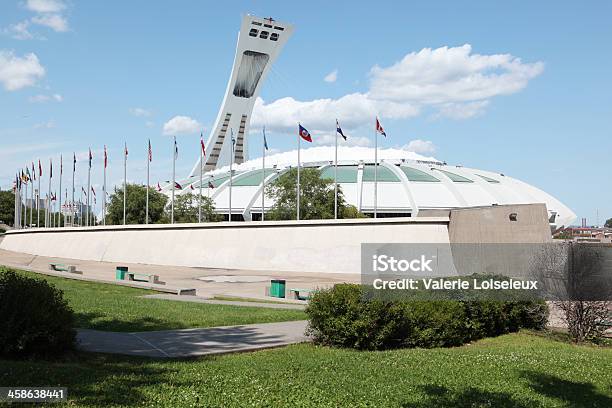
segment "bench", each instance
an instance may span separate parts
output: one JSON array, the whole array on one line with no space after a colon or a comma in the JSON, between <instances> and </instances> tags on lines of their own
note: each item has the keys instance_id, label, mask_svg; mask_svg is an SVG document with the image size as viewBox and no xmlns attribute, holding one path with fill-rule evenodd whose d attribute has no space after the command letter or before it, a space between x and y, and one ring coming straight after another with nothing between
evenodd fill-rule
<instances>
[{"instance_id":1,"label":"bench","mask_svg":"<svg viewBox=\"0 0 612 408\"><path fill-rule=\"evenodd\" d=\"M299 300L309 300L314 289L307 289L293 288L289 290L292 295L292 298ZM303 296L300 294L304 294Z\"/></svg>"},{"instance_id":2,"label":"bench","mask_svg":"<svg viewBox=\"0 0 612 408\"><path fill-rule=\"evenodd\" d=\"M160 283L159 279L159 275L147 274L142 274L138 273L128 272L127 274L128 280L133 281L146 282L158 284Z\"/></svg>"},{"instance_id":3,"label":"bench","mask_svg":"<svg viewBox=\"0 0 612 408\"><path fill-rule=\"evenodd\" d=\"M72 265L68 265L57 263L50 263L49 265L49 269L53 271L67 272L72 273L78 273L76 270L76 266Z\"/></svg>"}]
</instances>

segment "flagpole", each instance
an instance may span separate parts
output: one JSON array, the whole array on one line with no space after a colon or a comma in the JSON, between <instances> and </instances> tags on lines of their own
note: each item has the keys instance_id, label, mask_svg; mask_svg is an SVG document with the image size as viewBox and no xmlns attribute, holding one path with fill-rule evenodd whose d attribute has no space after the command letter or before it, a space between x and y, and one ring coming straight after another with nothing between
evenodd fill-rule
<instances>
[{"instance_id":1,"label":"flagpole","mask_svg":"<svg viewBox=\"0 0 612 408\"><path fill-rule=\"evenodd\" d=\"M261 192L262 198L262 203L261 201L262 206L261 221L264 221L265 215L264 216L265 210L265 178L266 180L265 173L265 163L266 149L265 126L263 128L263 140L262 153L263 151L262 158L262 194Z\"/></svg>"},{"instance_id":2,"label":"flagpole","mask_svg":"<svg viewBox=\"0 0 612 408\"><path fill-rule=\"evenodd\" d=\"M19 182L19 175L16 174L15 182L14 197L14 217L13 224L14 228L18 229L18 207L19 203L18 202Z\"/></svg>"},{"instance_id":3,"label":"flagpole","mask_svg":"<svg viewBox=\"0 0 612 408\"><path fill-rule=\"evenodd\" d=\"M123 198L123 225L126 225L126 210L127 188L127 146L125 143L124 150L124 169Z\"/></svg>"},{"instance_id":4,"label":"flagpole","mask_svg":"<svg viewBox=\"0 0 612 408\"><path fill-rule=\"evenodd\" d=\"M300 160L301 138L300 132L298 130L298 153L297 174L297 185L296 206L296 220L299 221L300 219L300 165L301 161Z\"/></svg>"},{"instance_id":5,"label":"flagpole","mask_svg":"<svg viewBox=\"0 0 612 408\"><path fill-rule=\"evenodd\" d=\"M336 119L335 142L335 149L334 172L334 219L338 219L338 183L337 179L338 149L338 122Z\"/></svg>"},{"instance_id":6,"label":"flagpole","mask_svg":"<svg viewBox=\"0 0 612 408\"><path fill-rule=\"evenodd\" d=\"M28 184L26 181L25 186L25 190L24 209L24 218L23 222L24 228L26 228L27 222L27 204L28 188Z\"/></svg>"},{"instance_id":7,"label":"flagpole","mask_svg":"<svg viewBox=\"0 0 612 408\"><path fill-rule=\"evenodd\" d=\"M199 201L198 218L198 222L201 223L202 221L202 189L203 171L203 167L204 153L202 147L203 142L202 135L201 135L200 156L200 174L199 195Z\"/></svg>"},{"instance_id":8,"label":"flagpole","mask_svg":"<svg viewBox=\"0 0 612 408\"><path fill-rule=\"evenodd\" d=\"M79 226L83 226L84 225L83 218L82 204L83 202L83 190L82 188L80 193L79 210Z\"/></svg>"},{"instance_id":9,"label":"flagpole","mask_svg":"<svg viewBox=\"0 0 612 408\"><path fill-rule=\"evenodd\" d=\"M103 224L105 227L106 223L106 192L107 188L106 183L107 173L106 175L107 157L107 153L106 146L104 146L104 150L103 177L103 197L102 208Z\"/></svg>"},{"instance_id":10,"label":"flagpole","mask_svg":"<svg viewBox=\"0 0 612 408\"><path fill-rule=\"evenodd\" d=\"M58 226L61 226L61 217L62 199L61 195L62 187L63 166L63 157L64 156L60 155L60 169L59 190L59 195L60 193L58 205L59 211L59 215Z\"/></svg>"},{"instance_id":11,"label":"flagpole","mask_svg":"<svg viewBox=\"0 0 612 408\"><path fill-rule=\"evenodd\" d=\"M51 195L52 175L52 159L50 159L50 165L49 180L49 184L47 200L48 203L47 208L46 226L50 228L50 219L51 213L50 209L51 205Z\"/></svg>"},{"instance_id":12,"label":"flagpole","mask_svg":"<svg viewBox=\"0 0 612 408\"><path fill-rule=\"evenodd\" d=\"M71 196L72 200L71 204L72 204L71 212L72 216L72 221L73 227L75 223L74 220L76 216L76 212L74 207L75 203L75 180L76 160L76 155L73 151L73 163L72 184L72 192Z\"/></svg>"},{"instance_id":13,"label":"flagpole","mask_svg":"<svg viewBox=\"0 0 612 408\"><path fill-rule=\"evenodd\" d=\"M232 222L232 196L233 176L233 172L234 150L234 141L233 130L234 129L230 128L231 136L231 148L230 167L229 190L229 213L228 222Z\"/></svg>"},{"instance_id":14,"label":"flagpole","mask_svg":"<svg viewBox=\"0 0 612 408\"><path fill-rule=\"evenodd\" d=\"M41 185L41 168L40 158L39 160L39 169L38 186L38 190L36 206L37 210L37 228L40 228L40 205Z\"/></svg>"},{"instance_id":15,"label":"flagpole","mask_svg":"<svg viewBox=\"0 0 612 408\"><path fill-rule=\"evenodd\" d=\"M374 167L375 165L374 174L374 218L377 218L377 179L378 161L377 157L378 141L378 132L379 131L375 130L375 160Z\"/></svg>"},{"instance_id":16,"label":"flagpole","mask_svg":"<svg viewBox=\"0 0 612 408\"><path fill-rule=\"evenodd\" d=\"M172 187L171 208L171 224L174 224L174 209L175 189L176 185L175 176L175 167L177 151L176 138L176 136L174 136L173 157L173 166L172 183Z\"/></svg>"},{"instance_id":17,"label":"flagpole","mask_svg":"<svg viewBox=\"0 0 612 408\"><path fill-rule=\"evenodd\" d=\"M86 198L86 215L87 217L86 222L86 226L90 226L90 205L91 201L90 201L91 179L91 149L90 152L89 160L88 177L87 187Z\"/></svg>"},{"instance_id":18,"label":"flagpole","mask_svg":"<svg viewBox=\"0 0 612 408\"><path fill-rule=\"evenodd\" d=\"M32 180L31 194L30 213L29 225L31 228L33 219L34 201L34 184Z\"/></svg>"},{"instance_id":19,"label":"flagpole","mask_svg":"<svg viewBox=\"0 0 612 408\"><path fill-rule=\"evenodd\" d=\"M145 220L145 224L149 224L149 197L150 175L150 165L151 153L151 149L150 138L149 141L147 155L147 176L146 197L146 205Z\"/></svg>"}]
</instances>

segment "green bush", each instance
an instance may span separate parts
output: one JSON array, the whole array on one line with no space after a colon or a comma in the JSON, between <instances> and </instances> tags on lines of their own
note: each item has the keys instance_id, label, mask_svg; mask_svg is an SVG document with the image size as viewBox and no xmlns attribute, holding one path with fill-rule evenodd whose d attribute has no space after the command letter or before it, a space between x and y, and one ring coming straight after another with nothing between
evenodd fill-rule
<instances>
[{"instance_id":1,"label":"green bush","mask_svg":"<svg viewBox=\"0 0 612 408\"><path fill-rule=\"evenodd\" d=\"M9 357L52 356L72 348L75 343L74 317L71 309L64 298L62 292L44 280L25 277L9 270L0 270L0 356Z\"/></svg>"},{"instance_id":2,"label":"green bush","mask_svg":"<svg viewBox=\"0 0 612 408\"><path fill-rule=\"evenodd\" d=\"M331 288L318 291L313 295L306 310L309 317L309 334L320 344L368 350L378 350L402 347L420 347L424 348L457 346L476 339L517 331L521 328L541 329L545 325L548 313L545 302L517 301L509 302L482 300L475 301L443 300L392 300L387 301L377 298L368 297L365 287L354 284L339 284Z\"/></svg>"}]
</instances>

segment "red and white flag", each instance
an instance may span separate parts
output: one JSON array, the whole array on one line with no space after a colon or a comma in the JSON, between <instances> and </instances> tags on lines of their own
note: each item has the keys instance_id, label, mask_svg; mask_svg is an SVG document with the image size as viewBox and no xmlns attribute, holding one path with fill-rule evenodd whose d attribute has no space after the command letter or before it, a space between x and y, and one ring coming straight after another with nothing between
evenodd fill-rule
<instances>
[{"instance_id":1,"label":"red and white flag","mask_svg":"<svg viewBox=\"0 0 612 408\"><path fill-rule=\"evenodd\" d=\"M162 189L159 182L157 184L157 191L160 192L162 191Z\"/></svg>"},{"instance_id":2,"label":"red and white flag","mask_svg":"<svg viewBox=\"0 0 612 408\"><path fill-rule=\"evenodd\" d=\"M386 134L377 116L376 118L376 132L386 137Z\"/></svg>"}]
</instances>

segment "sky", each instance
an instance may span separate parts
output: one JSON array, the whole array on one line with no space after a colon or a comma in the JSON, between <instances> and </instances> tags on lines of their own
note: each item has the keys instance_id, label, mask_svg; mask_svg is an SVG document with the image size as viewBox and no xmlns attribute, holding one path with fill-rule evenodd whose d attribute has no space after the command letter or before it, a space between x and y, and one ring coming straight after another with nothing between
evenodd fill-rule
<instances>
[{"instance_id":1,"label":"sky","mask_svg":"<svg viewBox=\"0 0 612 408\"><path fill-rule=\"evenodd\" d=\"M198 158L200 130L207 136L219 110L232 65L241 15L252 14L294 24L295 30L267 78L254 111L250 138L251 158L259 156L262 124L268 129L268 143L274 152L293 150L298 120L310 130L317 145L332 144L336 116L353 145L373 146L373 117L378 114L389 136L380 142L382 147L409 150L453 164L499 172L523 180L555 196L591 225L612 217L612 96L611 75L612 3L607 1L512 1L345 2L225 1L223 7L200 1L151 1L1 0L0 5L0 188L10 189L16 170L41 158L46 172L52 159L57 170L60 153L64 158L64 183L68 182L72 153L77 152L77 185L86 183L88 147L94 154L92 180L95 188L101 190L103 145L109 146L108 184L121 184L123 175L123 145L129 145L128 181L145 183L147 139L153 144L152 184L171 178L172 137L176 133L179 146L177 174L186 176Z\"/></svg>"}]
</instances>

